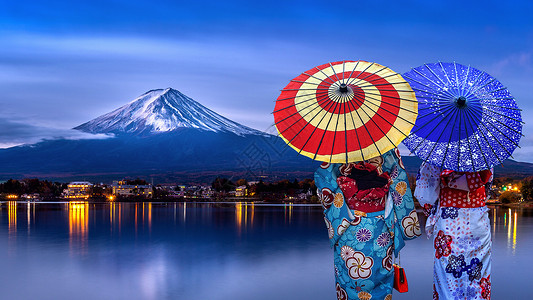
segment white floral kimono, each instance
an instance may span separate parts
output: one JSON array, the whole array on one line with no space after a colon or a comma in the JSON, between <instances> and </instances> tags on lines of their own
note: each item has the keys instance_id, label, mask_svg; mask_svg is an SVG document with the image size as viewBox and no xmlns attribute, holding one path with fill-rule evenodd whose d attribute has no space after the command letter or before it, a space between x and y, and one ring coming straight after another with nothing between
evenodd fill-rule
<instances>
[{"instance_id":1,"label":"white floral kimono","mask_svg":"<svg viewBox=\"0 0 533 300\"><path fill-rule=\"evenodd\" d=\"M423 207L428 218L425 229L429 239L432 235L435 250L434 265L434 272L433 299L490 299L491 245L491 235L488 214L488 210L484 204L487 195L483 192L487 183L480 179L478 173L460 173L449 171L443 171L437 167L424 163L420 168L417 178L417 184L414 195ZM472 205L475 201L481 201L477 205ZM464 207L469 205L479 207Z\"/></svg>"}]
</instances>

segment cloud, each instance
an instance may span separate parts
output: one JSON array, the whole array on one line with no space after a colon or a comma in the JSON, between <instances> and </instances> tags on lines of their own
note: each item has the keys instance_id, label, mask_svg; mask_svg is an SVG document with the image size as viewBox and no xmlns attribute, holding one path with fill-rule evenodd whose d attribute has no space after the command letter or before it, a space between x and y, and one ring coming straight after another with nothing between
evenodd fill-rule
<instances>
[{"instance_id":1,"label":"cloud","mask_svg":"<svg viewBox=\"0 0 533 300\"><path fill-rule=\"evenodd\" d=\"M489 69L491 74L495 76L500 76L508 72L516 73L517 72L523 72L530 73L533 69L532 51L521 51L523 52L513 53L501 59L492 65Z\"/></svg>"},{"instance_id":2,"label":"cloud","mask_svg":"<svg viewBox=\"0 0 533 300\"><path fill-rule=\"evenodd\" d=\"M44 140L63 139L75 140L84 139L103 139L112 137L111 135L99 134L91 134L82 132L77 130L48 127L31 124L4 118L0 118L0 148L7 148L24 144L33 144Z\"/></svg>"}]
</instances>

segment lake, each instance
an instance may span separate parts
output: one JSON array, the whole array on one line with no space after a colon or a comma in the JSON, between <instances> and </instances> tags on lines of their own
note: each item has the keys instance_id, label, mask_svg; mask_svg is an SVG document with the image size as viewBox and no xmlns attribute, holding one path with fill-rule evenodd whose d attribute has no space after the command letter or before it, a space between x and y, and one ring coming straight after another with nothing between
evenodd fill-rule
<instances>
[{"instance_id":1,"label":"lake","mask_svg":"<svg viewBox=\"0 0 533 300\"><path fill-rule=\"evenodd\" d=\"M50 203L2 202L0 206L0 281L3 299L270 299L335 299L332 251L329 247L321 206L305 205L268 205L236 203ZM533 244L533 209L490 207L491 226L493 233L492 299L531 299L531 293L527 287L531 284ZM394 299L432 299L432 267L433 247L431 241L423 236L408 243L401 255L401 262L406 271L410 289L406 294L394 293Z\"/></svg>"}]
</instances>

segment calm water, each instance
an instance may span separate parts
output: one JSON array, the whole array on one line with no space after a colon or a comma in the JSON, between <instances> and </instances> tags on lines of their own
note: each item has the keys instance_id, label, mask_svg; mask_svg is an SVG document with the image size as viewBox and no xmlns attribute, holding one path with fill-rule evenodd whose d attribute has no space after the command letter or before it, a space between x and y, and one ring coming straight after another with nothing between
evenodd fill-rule
<instances>
[{"instance_id":1,"label":"calm water","mask_svg":"<svg viewBox=\"0 0 533 300\"><path fill-rule=\"evenodd\" d=\"M0 274L1 299L266 299L335 299L332 259L320 206L268 206L245 204L122 203L104 204L80 203L23 203L7 202L0 205ZM491 208L493 239L493 299L531 299L531 276L533 272L533 210ZM406 270L411 292L405 294L395 293L394 299L431 299L433 245L424 237L408 243L401 256L402 264Z\"/></svg>"}]
</instances>

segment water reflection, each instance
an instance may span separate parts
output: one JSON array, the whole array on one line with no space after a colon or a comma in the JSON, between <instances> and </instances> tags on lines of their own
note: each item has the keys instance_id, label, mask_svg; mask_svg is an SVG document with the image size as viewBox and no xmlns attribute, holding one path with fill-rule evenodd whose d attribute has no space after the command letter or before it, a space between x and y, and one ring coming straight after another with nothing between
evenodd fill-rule
<instances>
[{"instance_id":1,"label":"water reflection","mask_svg":"<svg viewBox=\"0 0 533 300\"><path fill-rule=\"evenodd\" d=\"M251 202L252 203L244 202L234 203L235 207L235 224L238 235L240 236L243 230L245 231L249 228L253 228L254 224L255 216L255 203Z\"/></svg>"},{"instance_id":2,"label":"water reflection","mask_svg":"<svg viewBox=\"0 0 533 300\"><path fill-rule=\"evenodd\" d=\"M490 209L490 217L492 221L492 239L497 240L500 233L506 233L506 241L507 249L512 253L510 254L515 255L519 244L518 237L518 230L521 225L519 220L525 216L527 217L527 210L520 208L506 208L498 206L495 206Z\"/></svg>"},{"instance_id":3,"label":"water reflection","mask_svg":"<svg viewBox=\"0 0 533 300\"><path fill-rule=\"evenodd\" d=\"M330 248L320 206L278 205L263 205L251 203L105 203L77 202L56 204L16 202L1 203L0 218L0 251L4 251L3 247L13 250L9 260L0 260L0 281L14 288L2 297L9 299L42 299L41 294L47 295L47 299L62 299L71 294L82 295L79 299L251 299L334 299L335 293ZM494 299L506 299L505 294L514 295L516 299L528 299L518 288L510 291L510 286L527 284L523 264L530 261L529 255L533 249L533 210L496 207L490 207L491 228L493 232L493 247ZM395 294L394 299L431 299L433 244L424 237L409 243L402 253L402 261L406 266L413 283L412 291L404 295ZM40 282L34 286L26 282ZM99 289L89 288L97 284Z\"/></svg>"},{"instance_id":4,"label":"water reflection","mask_svg":"<svg viewBox=\"0 0 533 300\"><path fill-rule=\"evenodd\" d=\"M70 202L68 205L69 236L69 241L71 254L74 254L78 252L83 254L87 254L87 245L89 226L89 206L88 202L79 202Z\"/></svg>"},{"instance_id":5,"label":"water reflection","mask_svg":"<svg viewBox=\"0 0 533 300\"><path fill-rule=\"evenodd\" d=\"M8 204L8 217L9 231L9 235L10 237L14 237L16 236L17 228L17 202L15 201L9 201Z\"/></svg>"}]
</instances>

